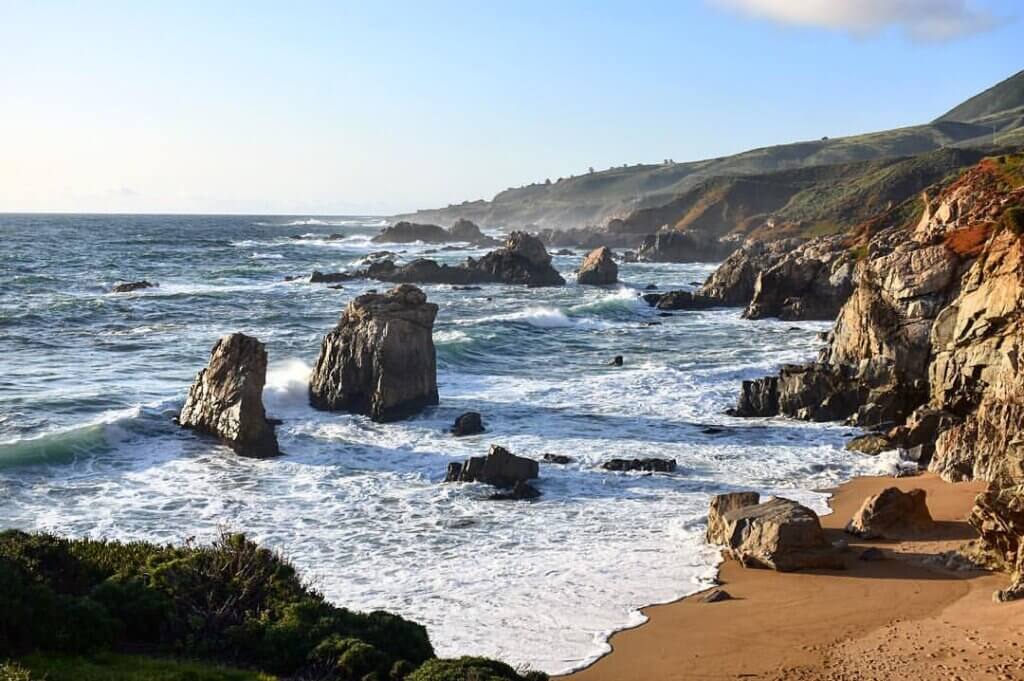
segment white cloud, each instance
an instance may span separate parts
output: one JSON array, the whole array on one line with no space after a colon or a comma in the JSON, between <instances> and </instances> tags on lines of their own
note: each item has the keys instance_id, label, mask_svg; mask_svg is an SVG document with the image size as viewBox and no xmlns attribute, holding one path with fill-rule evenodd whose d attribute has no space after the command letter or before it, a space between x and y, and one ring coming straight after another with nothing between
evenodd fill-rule
<instances>
[{"instance_id":1,"label":"white cloud","mask_svg":"<svg viewBox=\"0 0 1024 681\"><path fill-rule=\"evenodd\" d=\"M795 25L821 27L849 32L861 36L869 35L885 29L896 28L906 33L912 40L926 42L944 41L992 29L997 20L989 10L976 7L970 0L711 0L716 4L752 16Z\"/></svg>"}]
</instances>

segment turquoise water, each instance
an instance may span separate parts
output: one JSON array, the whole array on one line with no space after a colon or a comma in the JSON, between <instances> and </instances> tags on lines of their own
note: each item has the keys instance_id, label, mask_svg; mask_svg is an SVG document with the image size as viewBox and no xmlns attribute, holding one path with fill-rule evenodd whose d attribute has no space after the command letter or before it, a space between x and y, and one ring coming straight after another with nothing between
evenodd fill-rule
<instances>
[{"instance_id":1,"label":"turquoise water","mask_svg":"<svg viewBox=\"0 0 1024 681\"><path fill-rule=\"evenodd\" d=\"M474 292L426 285L427 297L440 306L435 332L441 404L408 421L381 426L357 415L316 413L306 404L306 379L322 338L351 298L382 283L350 282L341 291L283 277L352 268L370 252L388 248L406 260L423 254L453 263L481 250L431 252L437 246L370 244L381 223L375 218L104 216L0 216L0 506L4 525L79 535L176 541L209 538L224 528L241 530L287 554L327 596L348 607L392 609L425 623L440 654L485 654L553 672L576 668L604 652L609 632L641 621L637 608L706 587L715 574L715 552L701 543L708 495L743 488L785 494L824 510L822 488L882 464L853 458L840 447L844 429L774 420L739 420L722 415L743 380L813 356L823 324L741 320L737 310L685 312L662 318L636 297L645 285L690 289L714 270L714 264L628 264L621 267L622 286L608 289L576 287L572 274L583 254L554 258L568 285L544 289L491 285ZM265 398L269 414L285 421L278 431L284 457L267 461L243 460L215 442L178 429L171 421L217 337L237 330L265 341L271 359ZM484 452L492 442L529 457L549 452L574 456L572 466L543 466L537 503L492 502L477 485L441 485L447 462ZM608 458L674 456L680 467L670 475L610 474L597 467ZM444 432L458 414L470 409L482 412L488 433L456 440ZM112 284L142 278L161 286L128 294L109 294ZM625 367L606 366L621 353Z\"/></svg>"}]
</instances>

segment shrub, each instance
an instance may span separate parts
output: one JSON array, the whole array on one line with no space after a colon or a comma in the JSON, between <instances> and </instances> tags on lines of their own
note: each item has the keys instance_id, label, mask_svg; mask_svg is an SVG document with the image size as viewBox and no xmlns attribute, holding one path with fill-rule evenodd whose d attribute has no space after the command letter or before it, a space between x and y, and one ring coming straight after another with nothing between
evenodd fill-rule
<instances>
[{"instance_id":1,"label":"shrub","mask_svg":"<svg viewBox=\"0 0 1024 681\"><path fill-rule=\"evenodd\" d=\"M0 681L34 681L30 671L21 666L13 663L0 663Z\"/></svg>"},{"instance_id":2,"label":"shrub","mask_svg":"<svg viewBox=\"0 0 1024 681\"><path fill-rule=\"evenodd\" d=\"M1006 209L1003 213L1001 218L1001 222L1004 227L1018 236L1024 235L1024 207L1020 206L1013 206Z\"/></svg>"},{"instance_id":3,"label":"shrub","mask_svg":"<svg viewBox=\"0 0 1024 681\"><path fill-rule=\"evenodd\" d=\"M506 664L484 658L467 656L454 659L431 659L406 678L410 681L544 681L548 678L545 674L537 672L529 672L523 677L513 668Z\"/></svg>"}]
</instances>

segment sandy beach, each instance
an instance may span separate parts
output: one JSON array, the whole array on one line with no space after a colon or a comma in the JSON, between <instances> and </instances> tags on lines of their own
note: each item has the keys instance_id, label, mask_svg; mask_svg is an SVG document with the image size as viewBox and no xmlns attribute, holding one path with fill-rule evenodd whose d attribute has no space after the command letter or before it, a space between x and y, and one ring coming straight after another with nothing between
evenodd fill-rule
<instances>
[{"instance_id":1,"label":"sandy beach","mask_svg":"<svg viewBox=\"0 0 1024 681\"><path fill-rule=\"evenodd\" d=\"M976 535L965 520L984 482L949 484L930 474L905 478L868 477L855 479L833 491L831 514L821 518L830 539L848 537L847 570L785 573L744 568L732 560L721 565L720 582L734 599L708 605L698 594L673 603L646 608L647 624L613 635L611 652L591 666L566 678L575 681L662 681L712 679L800 680L937 679L1024 679L1024 602L998 604L992 601L992 592L1007 585L1007 576L979 571L955 571L923 564L923 558L955 548ZM924 489L936 527L928 535L905 541L858 541L841 530L867 497L889 486ZM871 545L883 550L886 560L865 562L857 557Z\"/></svg>"}]
</instances>

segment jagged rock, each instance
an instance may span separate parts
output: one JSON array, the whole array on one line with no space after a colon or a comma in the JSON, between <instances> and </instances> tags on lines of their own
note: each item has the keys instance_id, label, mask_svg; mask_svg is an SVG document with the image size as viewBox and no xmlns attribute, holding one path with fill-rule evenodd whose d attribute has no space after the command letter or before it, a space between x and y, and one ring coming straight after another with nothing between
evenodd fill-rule
<instances>
[{"instance_id":1,"label":"jagged rock","mask_svg":"<svg viewBox=\"0 0 1024 681\"><path fill-rule=\"evenodd\" d=\"M731 600L732 596L727 591L717 588L711 590L701 598L701 601L708 604Z\"/></svg>"},{"instance_id":2,"label":"jagged rock","mask_svg":"<svg viewBox=\"0 0 1024 681\"><path fill-rule=\"evenodd\" d=\"M662 230L654 234L650 234L644 238L637 254L639 260L650 262L675 262L679 263L717 261L726 256L731 249L727 244L703 236L670 230Z\"/></svg>"},{"instance_id":3,"label":"jagged rock","mask_svg":"<svg viewBox=\"0 0 1024 681\"><path fill-rule=\"evenodd\" d=\"M755 506L760 503L760 495L756 492L736 492L713 496L709 504L708 523L705 538L708 543L724 543L725 529L723 518L726 513L749 506Z\"/></svg>"},{"instance_id":4,"label":"jagged rock","mask_svg":"<svg viewBox=\"0 0 1024 681\"><path fill-rule=\"evenodd\" d=\"M455 221L449 229L449 233L452 238L462 241L473 242L483 239L485 236L477 225L471 221L463 218Z\"/></svg>"},{"instance_id":5,"label":"jagged rock","mask_svg":"<svg viewBox=\"0 0 1024 681\"><path fill-rule=\"evenodd\" d=\"M468 436L482 433L485 431L480 413L475 412L467 412L457 417L452 430L453 435L458 436Z\"/></svg>"},{"instance_id":6,"label":"jagged rock","mask_svg":"<svg viewBox=\"0 0 1024 681\"><path fill-rule=\"evenodd\" d=\"M452 240L451 234L438 225L413 223L406 221L402 221L387 227L371 240L375 243L410 243L419 241L426 243L445 243Z\"/></svg>"},{"instance_id":7,"label":"jagged rock","mask_svg":"<svg viewBox=\"0 0 1024 681\"><path fill-rule=\"evenodd\" d=\"M150 282L145 280L115 284L111 290L114 293L125 293L159 286L159 284Z\"/></svg>"},{"instance_id":8,"label":"jagged rock","mask_svg":"<svg viewBox=\"0 0 1024 681\"><path fill-rule=\"evenodd\" d=\"M573 458L565 455L561 455L546 453L542 457L543 462L561 465L566 465L571 463L575 460Z\"/></svg>"},{"instance_id":9,"label":"jagged rock","mask_svg":"<svg viewBox=\"0 0 1024 681\"><path fill-rule=\"evenodd\" d=\"M464 464L449 463L445 482L479 482L499 487L513 488L518 483L537 478L539 474L539 466L536 460L514 455L501 446L492 445L486 457L471 457Z\"/></svg>"},{"instance_id":10,"label":"jagged rock","mask_svg":"<svg viewBox=\"0 0 1024 681\"><path fill-rule=\"evenodd\" d=\"M624 459L616 458L602 464L602 468L611 471L636 471L659 472L671 472L675 470L677 465L675 459L644 458L646 459Z\"/></svg>"},{"instance_id":11,"label":"jagged rock","mask_svg":"<svg viewBox=\"0 0 1024 681\"><path fill-rule=\"evenodd\" d=\"M701 295L718 301L724 306L746 306L753 300L756 281L759 274L769 269L782 259L785 255L799 247L805 241L800 239L785 239L770 242L758 241L748 241L728 256L697 292Z\"/></svg>"},{"instance_id":12,"label":"jagged rock","mask_svg":"<svg viewBox=\"0 0 1024 681\"><path fill-rule=\"evenodd\" d=\"M978 532L976 561L984 565L1007 572L1011 579L1011 585L1008 589L994 593L994 599L998 601L1014 600L1024 596L1024 442L1016 442L1006 453L985 491L976 497L975 504L968 521Z\"/></svg>"},{"instance_id":13,"label":"jagged rock","mask_svg":"<svg viewBox=\"0 0 1024 681\"><path fill-rule=\"evenodd\" d=\"M178 423L182 426L217 436L241 455L256 457L268 457L280 454L273 424L266 417L262 399L267 367L267 354L263 343L239 332L223 337L214 345L208 365L198 373L178 418Z\"/></svg>"},{"instance_id":14,"label":"jagged rock","mask_svg":"<svg viewBox=\"0 0 1024 681\"><path fill-rule=\"evenodd\" d=\"M310 403L317 409L365 414L380 422L398 420L438 403L436 372L436 353L432 338L432 330L438 307L426 301L426 295L415 286L401 285L383 294L363 294L349 303L336 328L325 336L310 382Z\"/></svg>"},{"instance_id":15,"label":"jagged rock","mask_svg":"<svg viewBox=\"0 0 1024 681\"><path fill-rule=\"evenodd\" d=\"M577 282L582 285L608 285L615 284L618 279L618 267L613 259L611 251L605 245L586 254L578 273Z\"/></svg>"},{"instance_id":16,"label":"jagged rock","mask_svg":"<svg viewBox=\"0 0 1024 681\"><path fill-rule=\"evenodd\" d=\"M786 253L773 264L760 270L756 276L752 298L743 316L749 319L776 317L785 320L833 320L852 292L854 267L853 257L845 247L842 237L823 237L806 243Z\"/></svg>"},{"instance_id":17,"label":"jagged rock","mask_svg":"<svg viewBox=\"0 0 1024 681\"><path fill-rule=\"evenodd\" d=\"M742 382L740 395L736 407L725 410L728 415L740 417L759 417L775 416L779 414L778 388L779 379L775 375L759 379L746 380Z\"/></svg>"},{"instance_id":18,"label":"jagged rock","mask_svg":"<svg viewBox=\"0 0 1024 681\"><path fill-rule=\"evenodd\" d=\"M905 492L895 487L890 487L866 499L861 507L847 525L846 531L864 539L887 538L892 539L926 532L934 527L926 502L926 492L921 489L915 489Z\"/></svg>"},{"instance_id":19,"label":"jagged rock","mask_svg":"<svg viewBox=\"0 0 1024 681\"><path fill-rule=\"evenodd\" d=\"M869 433L856 437L846 443L846 449L868 455L873 456L888 450L893 449L893 445L889 438L883 435L876 433Z\"/></svg>"},{"instance_id":20,"label":"jagged rock","mask_svg":"<svg viewBox=\"0 0 1024 681\"><path fill-rule=\"evenodd\" d=\"M776 498L764 503L743 505L723 513L712 535L710 522L708 541L724 546L728 555L746 567L756 567L787 571L803 569L841 569L845 567L842 557L826 540L817 515L809 509L791 500Z\"/></svg>"}]
</instances>

